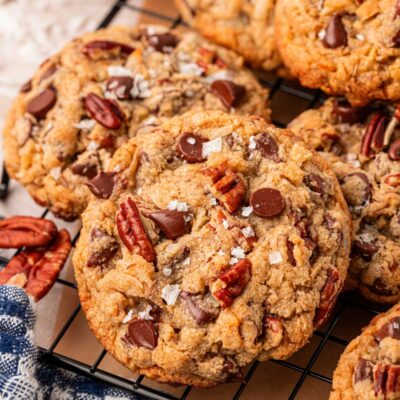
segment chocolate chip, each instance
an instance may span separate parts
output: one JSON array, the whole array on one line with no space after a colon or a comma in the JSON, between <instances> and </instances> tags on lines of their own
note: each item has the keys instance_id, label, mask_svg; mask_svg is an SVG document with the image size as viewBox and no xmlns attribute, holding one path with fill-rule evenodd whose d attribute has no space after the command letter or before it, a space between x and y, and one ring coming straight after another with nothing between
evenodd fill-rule
<instances>
[{"instance_id":1,"label":"chocolate chip","mask_svg":"<svg viewBox=\"0 0 400 400\"><path fill-rule=\"evenodd\" d=\"M292 242L287 238L286 240L287 254L288 259L289 263L293 266L295 266L297 265L296 260L294 256L294 243Z\"/></svg>"},{"instance_id":2,"label":"chocolate chip","mask_svg":"<svg viewBox=\"0 0 400 400\"><path fill-rule=\"evenodd\" d=\"M104 99L93 93L89 93L84 100L85 107L88 112L90 116L103 126L109 129L119 129L124 119L123 114L116 103L108 99Z\"/></svg>"},{"instance_id":3,"label":"chocolate chip","mask_svg":"<svg viewBox=\"0 0 400 400\"><path fill-rule=\"evenodd\" d=\"M117 174L114 172L100 172L96 176L86 183L89 188L94 195L99 198L107 199L111 196L116 180Z\"/></svg>"},{"instance_id":4,"label":"chocolate chip","mask_svg":"<svg viewBox=\"0 0 400 400\"><path fill-rule=\"evenodd\" d=\"M371 242L366 242L360 239L358 239L353 242L353 249L355 253L359 255L366 261L370 261L375 253L377 252L379 248L375 243Z\"/></svg>"},{"instance_id":5,"label":"chocolate chip","mask_svg":"<svg viewBox=\"0 0 400 400\"><path fill-rule=\"evenodd\" d=\"M274 189L270 188L261 188L251 194L250 200L250 204L253 208L253 212L258 216L264 218L272 218L281 215L284 210L286 205L284 200L279 190Z\"/></svg>"},{"instance_id":6,"label":"chocolate chip","mask_svg":"<svg viewBox=\"0 0 400 400\"><path fill-rule=\"evenodd\" d=\"M31 114L38 119L43 119L46 115L53 107L56 102L57 98L57 94L55 88L47 88L34 98L27 104L26 111Z\"/></svg>"},{"instance_id":7,"label":"chocolate chip","mask_svg":"<svg viewBox=\"0 0 400 400\"><path fill-rule=\"evenodd\" d=\"M355 370L354 375L354 383L355 383L366 380L371 380L372 382L373 372L373 365L370 361L363 358L361 358L358 363Z\"/></svg>"},{"instance_id":8,"label":"chocolate chip","mask_svg":"<svg viewBox=\"0 0 400 400\"><path fill-rule=\"evenodd\" d=\"M221 101L227 108L236 107L240 103L244 96L246 91L245 87L241 85L238 85L228 80L216 80L212 82L210 89L212 93L221 100Z\"/></svg>"},{"instance_id":9,"label":"chocolate chip","mask_svg":"<svg viewBox=\"0 0 400 400\"><path fill-rule=\"evenodd\" d=\"M94 178L97 174L97 165L95 164L84 164L74 163L71 167L71 169L74 174L86 177L90 179Z\"/></svg>"},{"instance_id":10,"label":"chocolate chip","mask_svg":"<svg viewBox=\"0 0 400 400\"><path fill-rule=\"evenodd\" d=\"M304 182L307 187L312 191L324 198L326 194L326 183L324 179L319 175L312 173L310 173L304 177Z\"/></svg>"},{"instance_id":11,"label":"chocolate chip","mask_svg":"<svg viewBox=\"0 0 400 400\"><path fill-rule=\"evenodd\" d=\"M190 217L188 212L182 212L174 210L167 210L156 211L149 214L149 218L151 218L161 230L168 239L174 240L188 232L190 225Z\"/></svg>"},{"instance_id":12,"label":"chocolate chip","mask_svg":"<svg viewBox=\"0 0 400 400\"><path fill-rule=\"evenodd\" d=\"M190 313L195 320L199 324L204 324L209 322L215 319L218 315L218 311L217 309L213 312L203 309L200 304L200 299L194 294L188 292L182 291L180 295L184 301Z\"/></svg>"},{"instance_id":13,"label":"chocolate chip","mask_svg":"<svg viewBox=\"0 0 400 400\"><path fill-rule=\"evenodd\" d=\"M102 40L97 40L85 44L83 47L82 52L89 57L93 59L97 59L104 55L108 57L121 54L126 56L133 52L135 49L128 45L112 41Z\"/></svg>"},{"instance_id":14,"label":"chocolate chip","mask_svg":"<svg viewBox=\"0 0 400 400\"><path fill-rule=\"evenodd\" d=\"M91 232L91 241L95 243L94 247L93 245L94 250L88 258L87 265L89 267L94 267L103 265L109 262L114 256L118 250L119 246L115 238L109 235L100 229L95 227Z\"/></svg>"},{"instance_id":15,"label":"chocolate chip","mask_svg":"<svg viewBox=\"0 0 400 400\"><path fill-rule=\"evenodd\" d=\"M23 84L20 90L21 93L25 93L30 91L32 88L32 80L29 80Z\"/></svg>"},{"instance_id":16,"label":"chocolate chip","mask_svg":"<svg viewBox=\"0 0 400 400\"><path fill-rule=\"evenodd\" d=\"M347 33L342 21L342 16L336 14L331 17L326 28L325 36L322 40L324 47L329 48L337 48L341 46L347 46Z\"/></svg>"},{"instance_id":17,"label":"chocolate chip","mask_svg":"<svg viewBox=\"0 0 400 400\"><path fill-rule=\"evenodd\" d=\"M281 160L278 154L279 148L277 144L270 134L266 133L265 133L258 135L255 139L256 144L256 148L264 157L272 160L277 163L281 162Z\"/></svg>"},{"instance_id":18,"label":"chocolate chip","mask_svg":"<svg viewBox=\"0 0 400 400\"><path fill-rule=\"evenodd\" d=\"M395 35L392 38L393 43L393 47L400 47L400 30L398 31L397 31Z\"/></svg>"},{"instance_id":19,"label":"chocolate chip","mask_svg":"<svg viewBox=\"0 0 400 400\"><path fill-rule=\"evenodd\" d=\"M158 335L154 321L149 320L145 320L137 319L129 323L128 330L126 337L126 340L130 343L139 347L144 347L151 350L157 347Z\"/></svg>"},{"instance_id":20,"label":"chocolate chip","mask_svg":"<svg viewBox=\"0 0 400 400\"><path fill-rule=\"evenodd\" d=\"M153 34L148 36L148 40L150 45L156 50L165 53L163 52L168 52L173 48L175 48L179 41L177 37L176 36L172 34L167 32L168 33L157 34Z\"/></svg>"},{"instance_id":21,"label":"chocolate chip","mask_svg":"<svg viewBox=\"0 0 400 400\"><path fill-rule=\"evenodd\" d=\"M359 172L348 175L344 177L341 186L344 195L348 205L353 206L361 206L366 204L370 199L372 195L371 185L369 180L366 174Z\"/></svg>"},{"instance_id":22,"label":"chocolate chip","mask_svg":"<svg viewBox=\"0 0 400 400\"><path fill-rule=\"evenodd\" d=\"M395 140L391 145L388 152L388 155L391 160L396 161L400 160L400 138L399 138Z\"/></svg>"},{"instance_id":23,"label":"chocolate chip","mask_svg":"<svg viewBox=\"0 0 400 400\"><path fill-rule=\"evenodd\" d=\"M347 123L354 124L361 121L365 116L366 112L366 108L354 107L346 100L342 99L338 100L335 100L333 106L333 114L337 115L343 123Z\"/></svg>"},{"instance_id":24,"label":"chocolate chip","mask_svg":"<svg viewBox=\"0 0 400 400\"><path fill-rule=\"evenodd\" d=\"M377 341L379 342L385 338L389 337L395 339L400 340L400 317L395 317L388 322L384 324L374 336Z\"/></svg>"},{"instance_id":25,"label":"chocolate chip","mask_svg":"<svg viewBox=\"0 0 400 400\"><path fill-rule=\"evenodd\" d=\"M393 292L388 288L386 284L381 278L376 278L372 286L370 286L370 290L374 293L383 296L389 296L393 294Z\"/></svg>"},{"instance_id":26,"label":"chocolate chip","mask_svg":"<svg viewBox=\"0 0 400 400\"><path fill-rule=\"evenodd\" d=\"M132 98L131 91L133 84L133 80L131 77L123 76L119 76L117 77L113 77L109 78L106 82L106 87L107 91L112 93L120 100L128 100Z\"/></svg>"},{"instance_id":27,"label":"chocolate chip","mask_svg":"<svg viewBox=\"0 0 400 400\"><path fill-rule=\"evenodd\" d=\"M205 161L202 150L203 146L203 143L207 142L207 139L204 138L195 134L189 133L183 133L178 140L177 147L177 151L181 157L185 159L189 163L194 163L201 162Z\"/></svg>"},{"instance_id":28,"label":"chocolate chip","mask_svg":"<svg viewBox=\"0 0 400 400\"><path fill-rule=\"evenodd\" d=\"M53 64L51 64L49 68L44 72L40 78L39 83L53 75L57 70L57 66Z\"/></svg>"}]
</instances>

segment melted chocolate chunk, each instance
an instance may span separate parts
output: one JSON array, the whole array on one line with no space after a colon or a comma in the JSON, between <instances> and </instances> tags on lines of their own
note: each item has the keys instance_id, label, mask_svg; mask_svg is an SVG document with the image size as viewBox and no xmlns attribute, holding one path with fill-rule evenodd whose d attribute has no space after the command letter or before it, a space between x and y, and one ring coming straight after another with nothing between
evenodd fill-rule
<instances>
[{"instance_id":1,"label":"melted chocolate chunk","mask_svg":"<svg viewBox=\"0 0 400 400\"><path fill-rule=\"evenodd\" d=\"M270 188L261 188L251 194L250 200L250 204L253 208L253 212L258 216L264 218L273 218L278 216L282 214L286 206L286 203L279 190L274 189Z\"/></svg>"},{"instance_id":2,"label":"melted chocolate chunk","mask_svg":"<svg viewBox=\"0 0 400 400\"><path fill-rule=\"evenodd\" d=\"M27 105L26 111L31 114L38 119L44 119L50 109L51 110L55 104L57 99L57 91L53 88L48 88L43 91L38 95L32 99L30 101Z\"/></svg>"},{"instance_id":3,"label":"melted chocolate chunk","mask_svg":"<svg viewBox=\"0 0 400 400\"><path fill-rule=\"evenodd\" d=\"M157 347L158 339L158 334L155 323L151 320L137 319L129 323L127 335L126 334L125 338L129 343L138 347L144 347L151 350Z\"/></svg>"},{"instance_id":4,"label":"melted chocolate chunk","mask_svg":"<svg viewBox=\"0 0 400 400\"><path fill-rule=\"evenodd\" d=\"M400 317L395 317L381 327L377 333L375 335L375 339L379 342L385 338L389 337L395 339L400 340Z\"/></svg>"},{"instance_id":5,"label":"melted chocolate chunk","mask_svg":"<svg viewBox=\"0 0 400 400\"><path fill-rule=\"evenodd\" d=\"M244 96L246 92L246 90L244 86L236 84L234 82L227 80L214 80L211 85L211 92L220 99L223 104L228 108L235 107L240 103Z\"/></svg>"},{"instance_id":6,"label":"melted chocolate chunk","mask_svg":"<svg viewBox=\"0 0 400 400\"><path fill-rule=\"evenodd\" d=\"M332 49L337 48L343 46L347 46L347 32L342 21L342 16L337 14L332 16L326 28L326 32L325 36L322 41L324 47Z\"/></svg>"},{"instance_id":7,"label":"melted chocolate chunk","mask_svg":"<svg viewBox=\"0 0 400 400\"><path fill-rule=\"evenodd\" d=\"M163 232L167 239L175 240L184 234L187 233L190 227L190 217L188 212L182 212L174 210L167 210L156 211L149 214L149 218L151 218L161 230Z\"/></svg>"},{"instance_id":8,"label":"melted chocolate chunk","mask_svg":"<svg viewBox=\"0 0 400 400\"><path fill-rule=\"evenodd\" d=\"M111 195L113 191L114 186L116 182L117 174L114 172L101 172L87 183L86 183L89 188L94 195L99 198L108 199Z\"/></svg>"},{"instance_id":9,"label":"melted chocolate chunk","mask_svg":"<svg viewBox=\"0 0 400 400\"><path fill-rule=\"evenodd\" d=\"M189 133L183 133L178 140L177 147L177 151L179 155L189 163L196 163L206 161L202 153L203 143L207 142L207 139L204 138L195 134Z\"/></svg>"},{"instance_id":10,"label":"melted chocolate chunk","mask_svg":"<svg viewBox=\"0 0 400 400\"><path fill-rule=\"evenodd\" d=\"M256 148L263 156L264 157L272 160L277 163L281 162L281 160L278 154L279 150L279 148L277 144L270 134L266 133L265 133L258 135L255 140L256 144Z\"/></svg>"}]
</instances>

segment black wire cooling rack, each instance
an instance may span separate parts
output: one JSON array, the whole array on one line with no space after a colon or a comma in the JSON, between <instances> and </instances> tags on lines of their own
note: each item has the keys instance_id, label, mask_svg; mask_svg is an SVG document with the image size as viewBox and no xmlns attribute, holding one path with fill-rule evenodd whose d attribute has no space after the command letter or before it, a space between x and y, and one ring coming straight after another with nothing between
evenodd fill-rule
<instances>
[{"instance_id":1,"label":"black wire cooling rack","mask_svg":"<svg viewBox=\"0 0 400 400\"><path fill-rule=\"evenodd\" d=\"M285 389L291 384L287 398L291 400L297 398L309 398L309 395L301 394L307 379L311 377L328 385L332 383L332 373L324 374L317 371L316 365L320 361L321 355L330 343L336 344L343 351L351 338L344 339L339 335L335 335L335 329L344 318L345 313L350 309L353 314L362 313L367 315L365 322L382 311L353 294L345 293L340 296L330 319L326 325L314 333L313 340L314 344L312 351L307 353L306 360L299 363L292 359L287 361L277 360L268 361L274 366L281 366L287 371L296 371L296 379L290 383L285 381L285 371L282 377L282 384ZM107 384L113 385L150 399L164 399L179 400L190 399L194 389L189 386L185 387L180 395L171 394L162 389L155 388L146 383L144 376L139 376L133 381L111 373L98 367L108 352L103 349L91 365L58 353L55 350L81 310L81 306L77 305L74 309L50 345L46 348L40 348L40 357L50 363L68 370L91 377ZM287 81L272 75L264 74L259 76L261 83L270 89L269 96L272 110L274 124L280 127L286 126L287 122L301 112L318 104L323 100L323 95L319 92L306 89L291 81ZM98 28L103 28L112 23L119 13L124 9L139 13L144 17L153 21L169 25L174 28L183 24L179 17L174 18L152 9L136 5L134 1L118 0L111 7L103 20L99 23ZM248 369L242 382L236 385L235 389L229 398L233 400L248 398L255 398L246 396L246 389L250 383L260 364L257 360ZM0 199L6 198L8 192L9 178L4 168L3 169L0 185ZM76 284L60 277L56 282L77 291ZM221 398L210 389L210 392L204 392L201 398L208 399ZM5 266L10 258L0 256L0 268ZM268 394L267 381L266 385L265 398L271 398ZM74 245L79 236L78 232L73 239ZM48 213L47 209L41 214L44 218ZM314 392L313 398L323 398ZM360 330L353 332L353 336L358 334ZM158 4L153 0L152 4Z\"/></svg>"}]
</instances>

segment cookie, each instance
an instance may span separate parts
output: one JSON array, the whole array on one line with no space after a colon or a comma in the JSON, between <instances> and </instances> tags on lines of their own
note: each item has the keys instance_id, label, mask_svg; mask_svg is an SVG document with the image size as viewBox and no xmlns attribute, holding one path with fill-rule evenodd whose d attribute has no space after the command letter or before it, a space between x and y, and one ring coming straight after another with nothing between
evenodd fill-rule
<instances>
[{"instance_id":1,"label":"cookie","mask_svg":"<svg viewBox=\"0 0 400 400\"><path fill-rule=\"evenodd\" d=\"M24 185L38 203L51 209L56 215L68 220L74 220L86 207L90 193L87 183L106 168L115 149L130 138L140 124L152 125L158 118L170 117L191 110L217 109L245 114L258 114L268 119L267 92L250 72L244 69L242 59L232 52L212 44L192 33L179 33L158 25L138 28L114 27L81 36L70 43L60 52L47 60L39 69L31 81L24 85L11 110L4 132L6 166L10 175Z\"/></svg>"},{"instance_id":2,"label":"cookie","mask_svg":"<svg viewBox=\"0 0 400 400\"><path fill-rule=\"evenodd\" d=\"M346 96L353 105L363 105L374 99L395 100L400 99L400 10L397 0L370 0L362 1L344 0L340 1L330 0L278 0L276 7L276 24L275 28L278 47L284 62L294 76L298 78L304 86L321 89L330 94Z\"/></svg>"},{"instance_id":3,"label":"cookie","mask_svg":"<svg viewBox=\"0 0 400 400\"><path fill-rule=\"evenodd\" d=\"M74 264L81 302L92 330L108 351L130 369L157 380L205 387L240 378L241 369L254 360L287 358L307 342L316 328L326 320L345 279L350 248L350 218L336 178L326 162L288 131L278 129L258 117L237 116L211 110L177 117L134 138L118 150L98 186L99 192L109 183L109 199L94 198L82 215L83 227L74 257Z\"/></svg>"},{"instance_id":4,"label":"cookie","mask_svg":"<svg viewBox=\"0 0 400 400\"><path fill-rule=\"evenodd\" d=\"M329 160L338 178L353 219L354 241L348 279L352 286L359 288L364 296L374 301L393 303L400 301L400 137L399 110L391 103L375 102L365 107L359 108L352 107L344 100L331 98L321 108L305 112L290 124L290 128Z\"/></svg>"},{"instance_id":5,"label":"cookie","mask_svg":"<svg viewBox=\"0 0 400 400\"><path fill-rule=\"evenodd\" d=\"M397 304L385 313L380 314L372 320L369 326L355 339L351 341L342 355L333 376L333 389L330 396L330 400L396 399L400 399L400 388L399 384L400 374L400 305Z\"/></svg>"},{"instance_id":6,"label":"cookie","mask_svg":"<svg viewBox=\"0 0 400 400\"><path fill-rule=\"evenodd\" d=\"M233 1L225 0L210 1L206 0L175 0L176 5L184 20L203 35L213 41L236 51L248 62L254 67L270 71L282 68L281 60L275 44L274 31L274 16L275 0L259 0L251 2L244 0L237 0Z\"/></svg>"}]
</instances>

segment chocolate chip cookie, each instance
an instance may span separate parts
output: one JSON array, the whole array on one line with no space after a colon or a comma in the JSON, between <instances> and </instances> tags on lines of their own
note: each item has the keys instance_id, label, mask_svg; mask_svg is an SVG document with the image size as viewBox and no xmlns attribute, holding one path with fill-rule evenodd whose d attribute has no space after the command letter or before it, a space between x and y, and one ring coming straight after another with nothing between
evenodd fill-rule
<instances>
[{"instance_id":1,"label":"chocolate chip cookie","mask_svg":"<svg viewBox=\"0 0 400 400\"><path fill-rule=\"evenodd\" d=\"M341 357L333 378L333 389L329 400L343 400L350 399L354 400L375 399L400 399L400 387L399 383L400 375L400 305L397 304L387 312L376 316L364 332L350 343Z\"/></svg>"},{"instance_id":2,"label":"chocolate chip cookie","mask_svg":"<svg viewBox=\"0 0 400 400\"><path fill-rule=\"evenodd\" d=\"M240 114L257 114L268 118L269 112L266 102L267 92L250 72L244 69L242 59L232 52L212 44L192 33L181 33L159 26L144 26L139 28L114 27L81 36L70 43L60 52L43 63L31 81L24 85L12 108L4 131L6 164L10 175L24 185L38 203L51 209L56 215L69 220L76 219L86 206L92 186L89 181L106 168L115 149L130 138L140 124L151 125L159 118L168 117L191 110L217 109L236 112Z\"/></svg>"},{"instance_id":3,"label":"chocolate chip cookie","mask_svg":"<svg viewBox=\"0 0 400 400\"><path fill-rule=\"evenodd\" d=\"M236 51L247 61L256 68L262 68L266 70L275 70L282 66L280 57L275 44L274 31L274 16L275 0L258 0L254 1L242 0L218 0L214 1L204 0L175 0L178 9L186 22L211 40Z\"/></svg>"},{"instance_id":4,"label":"chocolate chip cookie","mask_svg":"<svg viewBox=\"0 0 400 400\"><path fill-rule=\"evenodd\" d=\"M259 117L234 116L216 110L177 117L132 139L118 150L97 185L98 193L82 215L83 227L74 257L74 264L81 302L92 330L108 351L129 368L159 381L208 386L240 378L241 369L253 360L280 359L288 357L305 344L318 326L326 320L345 279L350 249L350 218L335 175L324 160L288 131L277 129Z\"/></svg>"},{"instance_id":5,"label":"chocolate chip cookie","mask_svg":"<svg viewBox=\"0 0 400 400\"><path fill-rule=\"evenodd\" d=\"M345 0L340 1L328 0L278 0L276 7L276 36L278 47L284 62L295 77L299 78L303 85L314 88L321 88L329 94L344 95L355 105L361 105L375 99L396 100L400 98L400 7L397 0L367 0L363 1Z\"/></svg>"},{"instance_id":6,"label":"chocolate chip cookie","mask_svg":"<svg viewBox=\"0 0 400 400\"><path fill-rule=\"evenodd\" d=\"M331 98L321 108L307 111L290 124L291 129L314 148L320 151L330 162L338 178L353 218L354 236L353 248L348 278L350 283L361 290L364 296L374 301L394 303L400 301L400 121L400 109L391 104L380 102L375 102L361 108L352 107L344 100Z\"/></svg>"}]
</instances>

